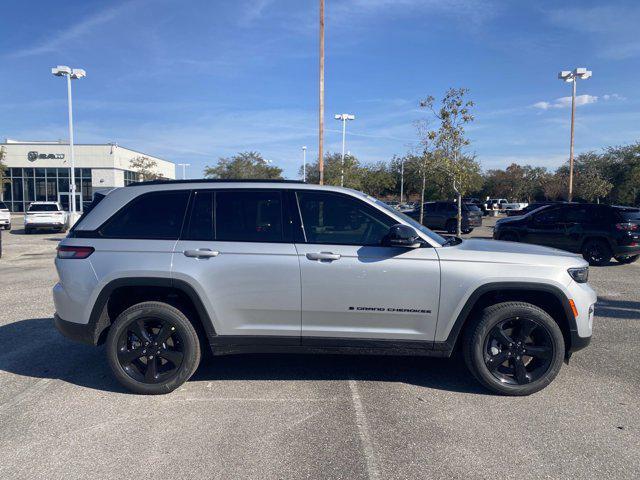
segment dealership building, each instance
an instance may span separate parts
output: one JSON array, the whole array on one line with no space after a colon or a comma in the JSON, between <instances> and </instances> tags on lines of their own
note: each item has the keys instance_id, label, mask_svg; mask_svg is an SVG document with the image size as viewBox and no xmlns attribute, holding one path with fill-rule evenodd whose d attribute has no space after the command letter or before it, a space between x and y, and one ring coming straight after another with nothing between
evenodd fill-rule
<instances>
[{"instance_id":1,"label":"dealership building","mask_svg":"<svg viewBox=\"0 0 640 480\"><path fill-rule=\"evenodd\" d=\"M69 209L70 150L69 144L61 141L47 142L30 142L7 139L4 143L0 143L0 149L4 150L4 163L7 168L3 190L3 201L13 212L24 212L32 201L59 201L65 210ZM152 172L167 179L175 179L175 163L112 143L108 144L74 144L76 193L76 207L80 211L85 203L90 202L94 192L106 188L121 187L140 180L140 176L131 165L131 160L140 157L144 157L156 162Z\"/></svg>"}]
</instances>

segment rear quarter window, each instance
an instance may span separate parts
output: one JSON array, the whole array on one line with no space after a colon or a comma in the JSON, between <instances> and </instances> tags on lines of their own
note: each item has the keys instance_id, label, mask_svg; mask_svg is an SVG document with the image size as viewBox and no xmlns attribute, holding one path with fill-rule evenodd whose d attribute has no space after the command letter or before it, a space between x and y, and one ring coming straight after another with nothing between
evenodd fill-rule
<instances>
[{"instance_id":1,"label":"rear quarter window","mask_svg":"<svg viewBox=\"0 0 640 480\"><path fill-rule=\"evenodd\" d=\"M107 238L145 239L154 239L177 240L180 234L190 193L187 189L178 191L168 191L148 193L135 198L110 218L99 230L101 236Z\"/></svg>"}]
</instances>

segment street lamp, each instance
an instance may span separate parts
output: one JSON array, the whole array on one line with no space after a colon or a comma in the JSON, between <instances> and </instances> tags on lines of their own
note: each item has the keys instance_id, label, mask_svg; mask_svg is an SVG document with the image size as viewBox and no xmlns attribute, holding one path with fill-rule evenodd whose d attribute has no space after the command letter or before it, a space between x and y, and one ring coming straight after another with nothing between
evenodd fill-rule
<instances>
[{"instance_id":1,"label":"street lamp","mask_svg":"<svg viewBox=\"0 0 640 480\"><path fill-rule=\"evenodd\" d=\"M341 187L345 186L344 185L344 167L345 149L346 127L346 122L349 120L354 120L356 115L343 113L344 114L337 114L333 117L337 120L342 121L342 145L341 168Z\"/></svg>"},{"instance_id":2,"label":"street lamp","mask_svg":"<svg viewBox=\"0 0 640 480\"><path fill-rule=\"evenodd\" d=\"M558 78L572 84L571 122L570 135L569 183L568 200L571 203L573 194L573 181L574 159L574 128L575 112L576 90L576 84L578 79L586 80L592 76L592 71L588 70L585 68L577 68L572 71L562 71L558 74Z\"/></svg>"},{"instance_id":3,"label":"street lamp","mask_svg":"<svg viewBox=\"0 0 640 480\"><path fill-rule=\"evenodd\" d=\"M58 66L51 69L52 75L61 77L63 76L67 78L68 107L69 129L69 137L71 169L70 176L70 217L69 226L73 225L77 219L76 206L75 163L74 150L73 127L71 80L86 77L86 71L82 69L73 69L67 66Z\"/></svg>"},{"instance_id":4,"label":"street lamp","mask_svg":"<svg viewBox=\"0 0 640 480\"><path fill-rule=\"evenodd\" d=\"M188 167L192 165L188 163L179 163L176 165L181 166L182 166L183 176L183 180L186 179L186 167Z\"/></svg>"},{"instance_id":5,"label":"street lamp","mask_svg":"<svg viewBox=\"0 0 640 480\"><path fill-rule=\"evenodd\" d=\"M306 152L307 148L306 146L302 146L303 156L303 182L306 182Z\"/></svg>"},{"instance_id":6,"label":"street lamp","mask_svg":"<svg viewBox=\"0 0 640 480\"><path fill-rule=\"evenodd\" d=\"M404 179L404 157L402 157L401 160L401 175L400 194L400 204L404 203L403 202Z\"/></svg>"}]
</instances>

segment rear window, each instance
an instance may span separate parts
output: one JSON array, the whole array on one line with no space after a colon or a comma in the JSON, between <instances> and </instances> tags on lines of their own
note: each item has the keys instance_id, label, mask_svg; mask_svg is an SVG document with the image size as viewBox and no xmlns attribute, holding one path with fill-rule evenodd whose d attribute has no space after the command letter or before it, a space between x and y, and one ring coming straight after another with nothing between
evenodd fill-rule
<instances>
[{"instance_id":1,"label":"rear window","mask_svg":"<svg viewBox=\"0 0 640 480\"><path fill-rule=\"evenodd\" d=\"M463 204L463 210L466 210L472 212L481 212L481 209L477 206L473 204Z\"/></svg>"},{"instance_id":2,"label":"rear window","mask_svg":"<svg viewBox=\"0 0 640 480\"><path fill-rule=\"evenodd\" d=\"M627 222L631 221L635 222L640 221L640 209L634 209L628 208L630 209L617 209L618 212L622 219L622 220Z\"/></svg>"},{"instance_id":3,"label":"rear window","mask_svg":"<svg viewBox=\"0 0 640 480\"><path fill-rule=\"evenodd\" d=\"M111 238L177 240L180 234L189 196L189 190L167 191L150 193L142 195L133 200L114 215L100 230L101 236Z\"/></svg>"},{"instance_id":4,"label":"rear window","mask_svg":"<svg viewBox=\"0 0 640 480\"><path fill-rule=\"evenodd\" d=\"M54 204L33 204L29 206L28 212L44 212L59 211L58 206Z\"/></svg>"}]
</instances>

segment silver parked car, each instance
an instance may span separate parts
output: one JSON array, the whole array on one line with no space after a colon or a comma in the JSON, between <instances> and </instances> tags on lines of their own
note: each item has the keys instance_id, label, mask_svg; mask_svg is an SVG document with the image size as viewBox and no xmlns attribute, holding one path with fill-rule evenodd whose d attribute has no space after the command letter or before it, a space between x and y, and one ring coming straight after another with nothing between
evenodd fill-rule
<instances>
[{"instance_id":1,"label":"silver parked car","mask_svg":"<svg viewBox=\"0 0 640 480\"><path fill-rule=\"evenodd\" d=\"M334 352L389 353L448 357L460 346L471 373L487 388L506 395L527 395L543 388L553 380L566 357L589 344L596 295L587 283L588 263L573 254L538 246L491 240L443 238L382 202L354 190L282 181L160 181L134 184L99 195L59 246L56 262L59 279L53 290L57 328L68 337L94 345L105 343L108 360L116 378L133 392L154 394L170 392L189 379L199 365L202 349L211 349L213 355L244 352Z\"/></svg>"}]
</instances>

